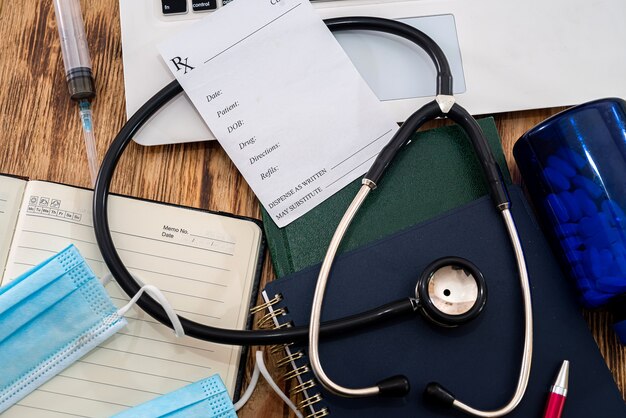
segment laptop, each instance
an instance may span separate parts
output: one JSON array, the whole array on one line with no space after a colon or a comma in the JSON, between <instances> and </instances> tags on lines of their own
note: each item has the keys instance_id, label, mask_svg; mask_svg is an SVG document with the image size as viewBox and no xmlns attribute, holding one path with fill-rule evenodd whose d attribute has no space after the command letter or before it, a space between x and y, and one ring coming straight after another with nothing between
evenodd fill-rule
<instances>
[{"instance_id":1,"label":"laptop","mask_svg":"<svg viewBox=\"0 0 626 418\"><path fill-rule=\"evenodd\" d=\"M359 15L384 17L402 21L425 32L441 46L450 62L454 78L454 91L457 101L474 115L570 105L607 96L626 97L626 54L622 52L626 41L626 26L622 23L626 12L626 3L622 0L607 0L592 2L585 0L528 0L518 1L484 0L329 0L311 2L322 18ZM231 0L120 0L122 42L127 116L131 116L142 104L174 78L157 52L156 44L228 4ZM402 121L422 105L433 99L435 92L435 71L430 61L418 47L405 40L375 32L356 31L336 34L336 38L370 87L398 122ZM135 141L143 145L154 145L208 140L215 138L187 97L181 94L160 111L135 137Z\"/></svg>"}]
</instances>

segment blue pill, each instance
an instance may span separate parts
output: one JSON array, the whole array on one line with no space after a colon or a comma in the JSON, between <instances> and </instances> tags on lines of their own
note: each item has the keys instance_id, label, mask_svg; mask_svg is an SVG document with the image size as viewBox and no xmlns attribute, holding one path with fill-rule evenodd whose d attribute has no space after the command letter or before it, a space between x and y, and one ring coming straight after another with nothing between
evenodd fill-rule
<instances>
[{"instance_id":1,"label":"blue pill","mask_svg":"<svg viewBox=\"0 0 626 418\"><path fill-rule=\"evenodd\" d=\"M558 194L558 196L568 212L570 220L574 222L579 220L582 216L582 209L579 207L576 198L569 192L565 191Z\"/></svg>"},{"instance_id":2,"label":"blue pill","mask_svg":"<svg viewBox=\"0 0 626 418\"><path fill-rule=\"evenodd\" d=\"M593 216L598 213L597 208L595 204L582 189L577 189L572 193L578 205L581 209L584 215L589 216Z\"/></svg>"},{"instance_id":3,"label":"blue pill","mask_svg":"<svg viewBox=\"0 0 626 418\"><path fill-rule=\"evenodd\" d=\"M547 158L547 165L552 168L558 171L563 175L568 178L572 177L576 175L576 169L568 162L556 156L551 156Z\"/></svg>"},{"instance_id":4,"label":"blue pill","mask_svg":"<svg viewBox=\"0 0 626 418\"><path fill-rule=\"evenodd\" d=\"M606 275L609 276L621 276L622 274L618 265L617 262L614 262L608 267Z\"/></svg>"},{"instance_id":5,"label":"blue pill","mask_svg":"<svg viewBox=\"0 0 626 418\"><path fill-rule=\"evenodd\" d=\"M600 255L601 263L605 270L609 268L607 267L613 263L613 256L610 250L606 248L599 250Z\"/></svg>"},{"instance_id":6,"label":"blue pill","mask_svg":"<svg viewBox=\"0 0 626 418\"><path fill-rule=\"evenodd\" d=\"M603 189L597 184L593 181L581 175L577 175L571 179L572 183L577 187L586 191L592 198L597 199L604 194Z\"/></svg>"},{"instance_id":7,"label":"blue pill","mask_svg":"<svg viewBox=\"0 0 626 418\"><path fill-rule=\"evenodd\" d=\"M566 209L561 202L557 195L551 193L546 198L546 204L548 212L550 213L561 223L567 222L569 219L569 215Z\"/></svg>"},{"instance_id":8,"label":"blue pill","mask_svg":"<svg viewBox=\"0 0 626 418\"><path fill-rule=\"evenodd\" d=\"M584 305L588 308L596 308L601 306L605 304L610 298L614 296L613 294L600 292L596 290L590 290L583 292L582 298Z\"/></svg>"},{"instance_id":9,"label":"blue pill","mask_svg":"<svg viewBox=\"0 0 626 418\"><path fill-rule=\"evenodd\" d=\"M566 238L578 234L578 225L574 223L562 223L557 225L556 225L555 229L557 235L559 239Z\"/></svg>"},{"instance_id":10,"label":"blue pill","mask_svg":"<svg viewBox=\"0 0 626 418\"><path fill-rule=\"evenodd\" d=\"M606 214L602 212L598 212L597 216L598 216L602 224L603 228L610 228L611 226L610 217L606 215Z\"/></svg>"},{"instance_id":11,"label":"blue pill","mask_svg":"<svg viewBox=\"0 0 626 418\"><path fill-rule=\"evenodd\" d=\"M558 171L550 167L543 168L544 177L549 185L554 189L558 191L568 190L570 187L570 183L568 179Z\"/></svg>"},{"instance_id":12,"label":"blue pill","mask_svg":"<svg viewBox=\"0 0 626 418\"><path fill-rule=\"evenodd\" d=\"M611 245L610 244L606 238L604 234L597 234L592 237L588 238L584 240L584 243L587 248L591 248L592 247L600 249L606 248Z\"/></svg>"},{"instance_id":13,"label":"blue pill","mask_svg":"<svg viewBox=\"0 0 626 418\"><path fill-rule=\"evenodd\" d=\"M580 239L574 236L561 240L562 247L567 251L573 251L578 250L582 247L583 243Z\"/></svg>"},{"instance_id":14,"label":"blue pill","mask_svg":"<svg viewBox=\"0 0 626 418\"><path fill-rule=\"evenodd\" d=\"M570 149L565 147L561 147L556 153L563 159L571 163L575 167L580 170L587 165L587 159Z\"/></svg>"},{"instance_id":15,"label":"blue pill","mask_svg":"<svg viewBox=\"0 0 626 418\"><path fill-rule=\"evenodd\" d=\"M580 235L585 238L593 237L598 231L601 226L600 218L596 215L597 216L588 216L581 219L578 223L578 230Z\"/></svg>"},{"instance_id":16,"label":"blue pill","mask_svg":"<svg viewBox=\"0 0 626 418\"><path fill-rule=\"evenodd\" d=\"M585 269L589 277L595 280L602 277L603 273L603 268L601 262L600 252L595 248L591 247L586 250L583 255L583 261Z\"/></svg>"},{"instance_id":17,"label":"blue pill","mask_svg":"<svg viewBox=\"0 0 626 418\"><path fill-rule=\"evenodd\" d=\"M611 293L616 294L622 293L626 291L626 279L623 277L604 276L596 281L595 283L597 290L607 293Z\"/></svg>"},{"instance_id":18,"label":"blue pill","mask_svg":"<svg viewBox=\"0 0 626 418\"><path fill-rule=\"evenodd\" d=\"M596 234L591 237L586 238L584 241L586 247L595 247L601 249L607 249L619 238L614 234L615 229L610 230L600 229Z\"/></svg>"},{"instance_id":19,"label":"blue pill","mask_svg":"<svg viewBox=\"0 0 626 418\"><path fill-rule=\"evenodd\" d=\"M611 245L611 249L613 253L613 254L626 256L626 246L625 246L623 241L619 241L615 242Z\"/></svg>"},{"instance_id":20,"label":"blue pill","mask_svg":"<svg viewBox=\"0 0 626 418\"><path fill-rule=\"evenodd\" d=\"M600 260L598 265L598 269L599 273L598 279L607 276L609 272L610 268L613 264L614 260L610 250L605 248L599 250L599 258Z\"/></svg>"}]
</instances>

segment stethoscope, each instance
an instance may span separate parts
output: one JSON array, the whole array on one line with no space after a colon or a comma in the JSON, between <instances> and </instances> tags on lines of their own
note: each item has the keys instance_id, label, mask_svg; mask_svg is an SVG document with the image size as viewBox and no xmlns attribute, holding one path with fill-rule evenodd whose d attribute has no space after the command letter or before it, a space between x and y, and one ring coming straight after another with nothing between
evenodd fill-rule
<instances>
[{"instance_id":1,"label":"stethoscope","mask_svg":"<svg viewBox=\"0 0 626 418\"><path fill-rule=\"evenodd\" d=\"M530 289L523 252L511 213L508 193L499 168L478 124L468 112L456 103L452 94L452 75L445 54L432 39L413 27L393 20L369 17L347 17L325 20L330 31L359 30L380 31L406 38L421 47L429 56L435 65L437 73L436 99L425 105L410 116L380 153L363 179L362 185L338 226L331 241L320 270L314 296L309 327L295 327L272 330L233 330L212 327L179 317L185 333L192 337L217 343L237 345L266 345L281 344L309 339L309 357L312 369L319 382L329 391L337 395L349 397L386 396L405 396L409 391L409 380L403 376L393 376L366 388L346 388L335 383L326 375L322 367L318 349L320 336L338 335L417 311L433 322L447 327L460 325L473 319L480 313L485 305L487 293L483 275L470 261L449 256L435 261L425 269L417 281L415 295L356 315L320 324L320 318L325 288L337 250L349 225L368 194L374 189L388 166L396 154L425 122L440 117L447 117L459 124L469 137L489 185L491 198L504 220L514 251L519 273L523 299L525 324L523 356L516 390L508 403L498 410L488 411L477 410L459 401L447 390L437 383L429 384L425 392L430 398L476 416L497 417L510 413L521 401L529 380L532 354L532 313ZM147 101L125 124L108 149L100 169L95 188L93 213L96 239L106 265L124 291L131 297L141 288L121 260L112 241L107 212L109 188L117 164L126 147L140 127L165 104L183 91L179 83L173 81ZM161 323L171 327L171 322L159 304L148 296L142 296L137 304Z\"/></svg>"}]
</instances>

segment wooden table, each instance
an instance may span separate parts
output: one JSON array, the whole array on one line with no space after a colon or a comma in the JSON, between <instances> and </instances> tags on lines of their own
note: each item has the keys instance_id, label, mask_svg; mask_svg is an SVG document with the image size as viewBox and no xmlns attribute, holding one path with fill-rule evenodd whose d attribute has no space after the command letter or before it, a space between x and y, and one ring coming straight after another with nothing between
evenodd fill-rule
<instances>
[{"instance_id":1,"label":"wooden table","mask_svg":"<svg viewBox=\"0 0 626 418\"><path fill-rule=\"evenodd\" d=\"M90 180L84 153L84 146L76 105L69 100L52 4L50 0L29 2L0 0L0 172L88 187ZM123 157L111 190L118 193L214 210L229 211L241 215L260 217L258 201L217 142L145 148L132 143ZM95 127L99 157L103 156L110 142L126 120L125 114L120 27L117 0L101 0L82 3L98 92L94 107ZM626 397L626 349L619 345L610 327L610 318L606 313L586 312L585 317L622 393ZM560 109L541 110L500 114L495 116L509 166L515 181L519 183L519 174L512 156L512 147L517 138L527 130ZM289 415L288 409L269 389L265 383L261 383L251 400L241 413L240 417L281 417ZM262 281L272 280L273 273L267 262ZM275 377L280 373L273 367ZM438 126L439 121L428 126Z\"/></svg>"}]
</instances>

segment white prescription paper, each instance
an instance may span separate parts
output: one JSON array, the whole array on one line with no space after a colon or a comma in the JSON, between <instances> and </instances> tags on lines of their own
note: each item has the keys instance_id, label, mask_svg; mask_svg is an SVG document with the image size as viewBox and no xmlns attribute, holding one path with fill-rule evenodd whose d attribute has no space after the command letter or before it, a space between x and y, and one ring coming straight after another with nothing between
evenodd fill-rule
<instances>
[{"instance_id":1,"label":"white prescription paper","mask_svg":"<svg viewBox=\"0 0 626 418\"><path fill-rule=\"evenodd\" d=\"M234 2L208 16L175 37L159 45L161 55L214 134L279 227L289 224L367 171L376 156L397 130L397 126L361 77L345 53L307 0L247 0Z\"/></svg>"}]
</instances>

